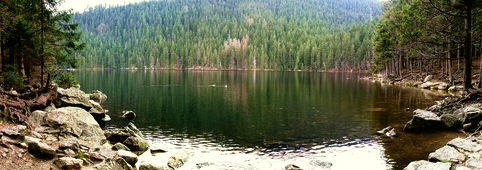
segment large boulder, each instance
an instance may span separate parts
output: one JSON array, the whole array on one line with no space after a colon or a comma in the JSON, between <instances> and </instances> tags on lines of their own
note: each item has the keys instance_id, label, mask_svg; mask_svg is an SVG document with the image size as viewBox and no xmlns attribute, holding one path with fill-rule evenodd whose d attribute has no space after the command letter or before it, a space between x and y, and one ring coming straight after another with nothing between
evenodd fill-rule
<instances>
[{"instance_id":1,"label":"large boulder","mask_svg":"<svg viewBox=\"0 0 482 170\"><path fill-rule=\"evenodd\" d=\"M482 120L482 104L478 103L476 104L472 104L468 106L460 108L456 110L452 113L448 113L444 114L441 116L441 120L444 122L447 127L452 128L461 128L464 124L476 122L476 123Z\"/></svg>"},{"instance_id":2,"label":"large boulder","mask_svg":"<svg viewBox=\"0 0 482 170\"><path fill-rule=\"evenodd\" d=\"M429 160L434 161L446 162L450 162L459 163L465 160L465 155L461 153L456 149L450 146L445 146L443 147L436 150L436 151L429 154Z\"/></svg>"},{"instance_id":3,"label":"large boulder","mask_svg":"<svg viewBox=\"0 0 482 170\"><path fill-rule=\"evenodd\" d=\"M79 144L94 148L99 146L106 141L106 139L102 130L97 122L92 115L83 109L76 107L65 107L56 109L49 112L45 113L44 117L34 116L38 119L31 120L35 127L43 127L41 129L52 129L57 132L61 140L66 139L77 138Z\"/></svg>"},{"instance_id":4,"label":"large boulder","mask_svg":"<svg viewBox=\"0 0 482 170\"><path fill-rule=\"evenodd\" d=\"M420 160L422 161L417 161L411 162L408 166L403 169L406 170L450 170L451 166L451 163L447 163L437 162L435 163L424 160Z\"/></svg>"},{"instance_id":5,"label":"large boulder","mask_svg":"<svg viewBox=\"0 0 482 170\"><path fill-rule=\"evenodd\" d=\"M90 99L100 104L104 103L107 99L107 96L105 94L98 90L95 90L90 93L92 94L89 94Z\"/></svg>"},{"instance_id":6,"label":"large boulder","mask_svg":"<svg viewBox=\"0 0 482 170\"><path fill-rule=\"evenodd\" d=\"M413 120L408 121L404 128L405 131L424 131L437 130L443 127L444 127L444 123L442 122L440 117L436 114L430 111L423 110L419 109L418 109L414 111L414 115L412 119Z\"/></svg>"},{"instance_id":7,"label":"large boulder","mask_svg":"<svg viewBox=\"0 0 482 170\"><path fill-rule=\"evenodd\" d=\"M28 152L35 156L35 157L45 159L51 159L55 157L56 155L56 149L53 148L46 144L41 142L41 139L40 139L27 136L25 138L28 148Z\"/></svg>"},{"instance_id":8,"label":"large boulder","mask_svg":"<svg viewBox=\"0 0 482 170\"><path fill-rule=\"evenodd\" d=\"M78 88L72 87L68 89L64 89L59 87L57 90L58 94L58 98L56 104L57 107L62 107L69 106L80 107L86 110L90 110L93 106L92 105L89 101L90 100L90 96Z\"/></svg>"}]
</instances>

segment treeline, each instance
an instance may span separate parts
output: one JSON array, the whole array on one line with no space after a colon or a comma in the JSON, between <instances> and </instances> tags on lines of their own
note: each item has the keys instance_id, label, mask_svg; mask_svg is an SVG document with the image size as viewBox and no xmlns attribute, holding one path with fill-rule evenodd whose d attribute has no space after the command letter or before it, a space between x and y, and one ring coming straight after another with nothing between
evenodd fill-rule
<instances>
[{"instance_id":1,"label":"treeline","mask_svg":"<svg viewBox=\"0 0 482 170\"><path fill-rule=\"evenodd\" d=\"M374 63L371 70L378 72L382 72L402 77L408 73L415 73L436 72L441 74L440 78L444 78L452 83L456 83L454 77L454 72L463 67L464 85L466 89L472 88L472 68L473 58L477 56L482 56L482 0L454 0L450 1L442 0L400 0L396 1L391 1L386 4L384 13L379 24L377 25L374 41Z\"/></svg>"},{"instance_id":2,"label":"treeline","mask_svg":"<svg viewBox=\"0 0 482 170\"><path fill-rule=\"evenodd\" d=\"M248 0L180 0L172 1L162 0L109 8L101 7L92 8L85 12L74 15L74 21L82 23L80 28L84 33L83 38L88 45L84 51L80 53L82 59L81 64L85 67L117 68L136 67L185 69L189 68L232 69L248 69L307 70L336 69L340 70L359 69L369 69L372 53L373 18L381 14L381 4L375 0Z\"/></svg>"},{"instance_id":3,"label":"treeline","mask_svg":"<svg viewBox=\"0 0 482 170\"><path fill-rule=\"evenodd\" d=\"M58 66L69 67L75 66L76 60L74 56L75 52L83 47L83 43L79 42L81 35L76 29L78 25L71 22L71 13L63 11L58 11L55 9L60 0L0 0L0 73L1 87L9 89L12 88L20 88L25 84L37 84L43 87L49 79L51 73L55 73Z\"/></svg>"}]
</instances>

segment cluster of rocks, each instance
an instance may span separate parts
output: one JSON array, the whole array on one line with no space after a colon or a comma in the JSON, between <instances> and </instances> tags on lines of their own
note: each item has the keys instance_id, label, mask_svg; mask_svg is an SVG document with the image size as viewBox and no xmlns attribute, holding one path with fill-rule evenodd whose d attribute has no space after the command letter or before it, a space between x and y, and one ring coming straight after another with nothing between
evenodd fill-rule
<instances>
[{"instance_id":1,"label":"cluster of rocks","mask_svg":"<svg viewBox=\"0 0 482 170\"><path fill-rule=\"evenodd\" d=\"M414 132L421 131L425 131L447 129L462 129L467 132L473 132L481 129L482 125L482 104L480 103L471 104L467 106L457 109L453 111L449 111L437 112L438 108L442 107L443 102L439 102L439 103L425 110L418 109L414 111L413 118L405 125L404 130Z\"/></svg>"},{"instance_id":2,"label":"cluster of rocks","mask_svg":"<svg viewBox=\"0 0 482 170\"><path fill-rule=\"evenodd\" d=\"M397 80L395 76L389 75L383 76L385 75L376 75L373 77L369 79L373 79L373 81L378 81L383 83L401 85L407 86L416 87L424 89L450 91L459 91L463 90L463 86L459 86L451 85L445 82L437 81L434 80L434 76L433 75L429 75L424 78L423 81L417 81L398 79Z\"/></svg>"},{"instance_id":3,"label":"cluster of rocks","mask_svg":"<svg viewBox=\"0 0 482 170\"><path fill-rule=\"evenodd\" d=\"M76 169L85 168L105 170L112 169L133 169L137 161L137 155L133 152L141 153L149 148L148 142L132 122L122 130L110 131L103 131L100 124L110 119L100 104L107 100L107 96L99 91L94 91L89 95L77 88L71 88L67 89L57 88L58 94L52 105L42 110L36 110L29 114L25 124L28 126L20 125L2 129L0 135L2 140L1 145L7 148L11 145L23 148L34 157L46 161L51 160L55 166L61 169Z\"/></svg>"},{"instance_id":4,"label":"cluster of rocks","mask_svg":"<svg viewBox=\"0 0 482 170\"><path fill-rule=\"evenodd\" d=\"M450 141L446 145L439 149L434 152L430 153L427 160L423 160L411 162L404 170L421 170L426 169L449 170L454 169L459 170L482 169L482 136L473 136L465 138L456 138Z\"/></svg>"}]
</instances>

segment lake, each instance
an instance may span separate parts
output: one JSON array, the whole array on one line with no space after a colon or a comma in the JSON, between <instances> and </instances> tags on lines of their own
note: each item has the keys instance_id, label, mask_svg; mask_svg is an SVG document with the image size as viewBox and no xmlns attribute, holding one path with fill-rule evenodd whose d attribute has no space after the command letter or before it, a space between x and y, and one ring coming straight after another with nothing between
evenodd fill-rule
<instances>
[{"instance_id":1,"label":"lake","mask_svg":"<svg viewBox=\"0 0 482 170\"><path fill-rule=\"evenodd\" d=\"M135 123L152 143L171 149L185 149L192 153L192 157L182 168L195 170L196 164L207 163L214 169L281 169L286 165L292 163L306 169L318 169L330 161L332 169L402 169L412 160L427 159L428 154L460 134L452 132L440 132L416 134L403 133L403 126L411 117L414 109L426 107L443 98L445 94L431 91L380 84L360 79L365 74L345 73L286 72L250 71L214 71L206 72L151 70L106 70L102 71L79 71L75 72L83 90L87 92L97 89L107 94L108 100L103 105L113 119L107 124L107 128L116 128L124 126L128 122L120 117L122 110L133 110L138 114ZM391 138L380 138L374 132L387 126L394 126L399 137Z\"/></svg>"}]
</instances>

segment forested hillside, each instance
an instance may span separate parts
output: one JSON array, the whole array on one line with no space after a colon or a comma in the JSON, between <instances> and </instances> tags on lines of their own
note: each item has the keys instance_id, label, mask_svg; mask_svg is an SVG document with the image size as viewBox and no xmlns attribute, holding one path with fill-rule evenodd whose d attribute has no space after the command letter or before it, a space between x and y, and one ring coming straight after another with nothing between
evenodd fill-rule
<instances>
[{"instance_id":1,"label":"forested hillside","mask_svg":"<svg viewBox=\"0 0 482 170\"><path fill-rule=\"evenodd\" d=\"M224 69L263 69L294 70L298 69L311 70L332 69L345 70L370 68L372 52L372 34L376 17L381 14L382 6L377 0L217 0L162 0L109 8L97 7L74 16L74 21L80 22L84 41L88 44L85 50L80 53L81 62L84 67L120 68L131 67L170 68L185 69L189 68Z\"/></svg>"},{"instance_id":2,"label":"forested hillside","mask_svg":"<svg viewBox=\"0 0 482 170\"><path fill-rule=\"evenodd\" d=\"M482 66L482 61L472 61L477 57L482 57L482 0L454 0L450 1L432 0L402 0L390 2L386 4L386 8L376 29L376 33L374 39L374 61L373 70L383 72L401 77L407 76L409 72L419 76L423 73L436 74L440 79L444 79L451 83L459 83L463 80L465 88L471 88L473 67L480 62ZM481 83L482 77L479 75Z\"/></svg>"}]
</instances>

